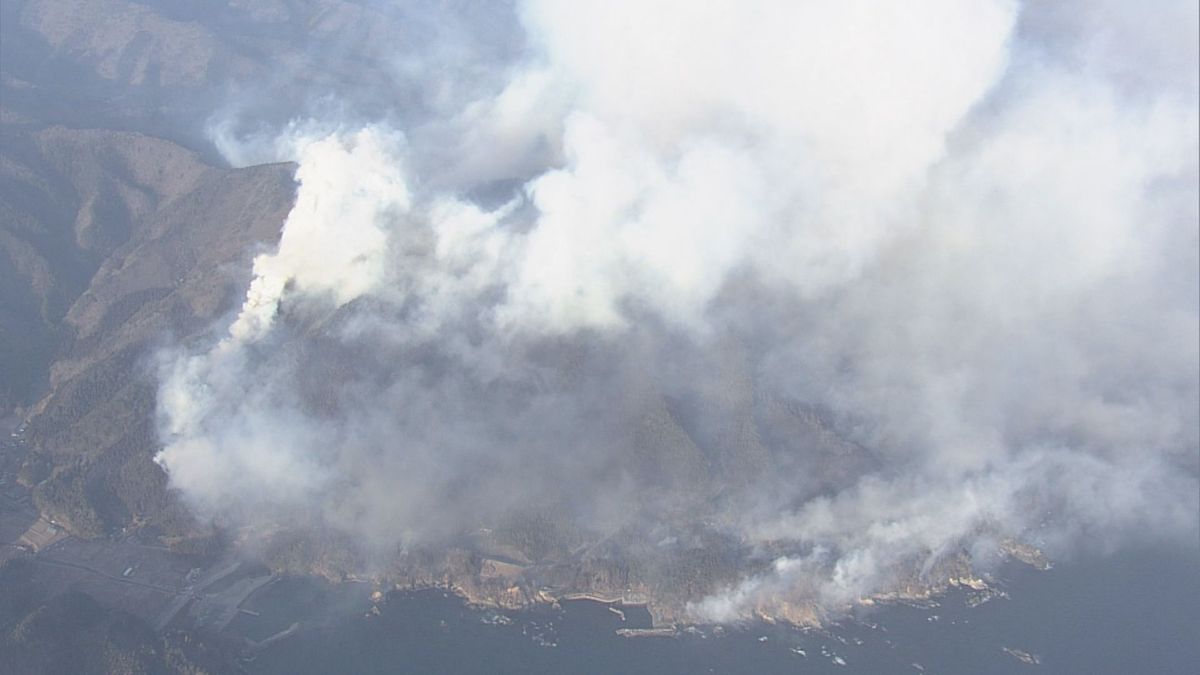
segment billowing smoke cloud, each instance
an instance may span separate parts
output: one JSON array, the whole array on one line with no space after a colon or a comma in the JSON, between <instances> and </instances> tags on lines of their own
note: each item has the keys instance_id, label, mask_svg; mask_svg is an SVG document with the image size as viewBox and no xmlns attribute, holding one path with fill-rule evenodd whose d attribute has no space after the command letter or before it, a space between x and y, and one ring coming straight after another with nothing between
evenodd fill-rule
<instances>
[{"instance_id":1,"label":"billowing smoke cloud","mask_svg":"<svg viewBox=\"0 0 1200 675\"><path fill-rule=\"evenodd\" d=\"M205 345L164 354L159 402L164 449L158 459L197 510L243 523L304 515L387 549L499 525L511 514L549 508L570 522L577 540L637 527L669 541L701 523L728 536L748 559L769 560L692 602L695 616L726 621L790 593L836 605L889 589L957 554L986 569L1012 537L1056 553L1112 547L1134 535L1196 539L1200 410L1196 6L1177 2L1130 15L1121 3L1019 6L1013 2L827 3L652 2L587 4L530 0L518 8L527 46L494 87L483 77L474 97L422 119L348 125L343 119L296 122L267 145L299 164L297 201L275 251L257 256L244 305Z\"/></svg>"}]
</instances>

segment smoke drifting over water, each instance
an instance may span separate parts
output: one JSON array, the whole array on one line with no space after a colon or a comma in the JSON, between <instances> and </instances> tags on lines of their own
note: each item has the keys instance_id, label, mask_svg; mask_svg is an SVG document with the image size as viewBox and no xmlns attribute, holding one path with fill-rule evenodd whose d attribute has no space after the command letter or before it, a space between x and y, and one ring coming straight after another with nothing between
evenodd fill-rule
<instances>
[{"instance_id":1,"label":"smoke drifting over water","mask_svg":"<svg viewBox=\"0 0 1200 675\"><path fill-rule=\"evenodd\" d=\"M518 7L525 48L510 64L479 63L474 89L423 107L437 115L359 125L342 118L299 121L268 141L221 137L232 156L297 160L298 196L276 250L257 256L242 310L205 343L163 355L159 399L164 468L198 511L236 523L302 517L359 536L376 550L445 540L529 510L552 509L589 537L635 526L668 538L703 522L770 564L694 603L696 616L726 621L772 596L800 594L834 605L892 588L907 570L962 552L986 568L1006 537L1033 541L1056 554L1112 547L1137 536L1197 538L1200 371L1198 304L1196 6L1179 2L1134 11L1117 4L919 3L530 3ZM429 72L459 72L470 43L430 56Z\"/></svg>"}]
</instances>

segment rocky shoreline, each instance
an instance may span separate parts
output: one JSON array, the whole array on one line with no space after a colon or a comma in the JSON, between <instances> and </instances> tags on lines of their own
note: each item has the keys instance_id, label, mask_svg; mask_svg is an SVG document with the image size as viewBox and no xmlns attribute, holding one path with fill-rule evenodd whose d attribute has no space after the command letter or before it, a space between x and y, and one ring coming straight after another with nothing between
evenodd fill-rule
<instances>
[{"instance_id":1,"label":"rocky shoreline","mask_svg":"<svg viewBox=\"0 0 1200 675\"><path fill-rule=\"evenodd\" d=\"M622 588L606 587L563 587L535 586L530 579L540 570L534 565L511 577L491 577L476 573L412 574L401 577L389 575L353 580L370 582L385 590L408 591L439 589L455 594L470 606L481 609L520 611L540 606L558 608L562 602L587 601L619 608L635 607L647 609L652 619L651 631L655 635L682 630L689 626L703 626L718 623L695 613L690 606L697 598L682 602L672 594L661 594L643 585ZM954 589L965 588L987 595L980 602L1003 592L994 588L988 580L973 573L966 558L956 557L941 566L940 574L923 582L914 579L892 590L876 593L843 606L826 607L809 597L780 595L747 609L735 622L756 621L789 625L799 628L822 628L851 612L854 606L869 606L892 603L928 603ZM1041 570L1050 569L1050 564L1044 554L1035 547L1008 541L1003 550L1010 559ZM490 559L474 556L479 569L487 570ZM458 551L462 564L472 559L472 554Z\"/></svg>"}]
</instances>

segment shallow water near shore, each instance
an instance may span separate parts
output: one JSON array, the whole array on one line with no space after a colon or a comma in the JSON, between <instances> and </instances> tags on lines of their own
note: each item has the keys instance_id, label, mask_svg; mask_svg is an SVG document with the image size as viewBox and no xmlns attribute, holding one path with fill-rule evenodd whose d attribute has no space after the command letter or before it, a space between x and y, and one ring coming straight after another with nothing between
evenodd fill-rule
<instances>
[{"instance_id":1,"label":"shallow water near shore","mask_svg":"<svg viewBox=\"0 0 1200 675\"><path fill-rule=\"evenodd\" d=\"M673 637L620 637L617 629L650 627L650 617L644 608L614 607L588 601L563 602L561 609L543 608L518 613L472 609L455 595L439 590L391 593L373 612L366 584L332 585L308 579L285 579L263 590L252 605L259 616L241 615L229 629L257 641L299 622L296 633L267 646L244 665L248 672L265 674L349 672L362 673L433 672L486 673L1014 673L1196 673L1200 649L1200 551L1172 549L1130 553L1061 564L1046 572L1014 564L998 573L1005 597L959 588L930 603L895 604L866 608L825 632L758 623L720 629L706 627L686 630Z\"/></svg>"}]
</instances>

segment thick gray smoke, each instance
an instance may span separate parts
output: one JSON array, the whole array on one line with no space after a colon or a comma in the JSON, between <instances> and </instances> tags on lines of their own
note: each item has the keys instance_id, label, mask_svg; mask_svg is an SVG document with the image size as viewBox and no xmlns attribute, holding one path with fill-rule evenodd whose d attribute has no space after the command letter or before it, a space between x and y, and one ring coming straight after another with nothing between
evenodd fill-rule
<instances>
[{"instance_id":1,"label":"thick gray smoke","mask_svg":"<svg viewBox=\"0 0 1200 675\"><path fill-rule=\"evenodd\" d=\"M730 620L771 595L803 591L835 604L892 588L902 567L962 550L986 567L1007 537L1039 543L1055 554L1115 547L1135 536L1196 539L1200 392L1197 40L1196 4L961 2L529 2L516 9L524 34L510 61L470 64L471 44L446 45L404 73L447 73L439 58L478 76L424 116L353 125L345 118L300 120L270 137L219 137L232 156L297 160L298 197L276 250L257 256L243 306L206 344L164 354L159 398L163 449L158 460L197 510L238 522L305 517L362 537L380 549L454 537L523 509L556 508L591 533L705 520L753 550L774 551L772 565L693 605L696 616Z\"/></svg>"}]
</instances>

